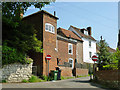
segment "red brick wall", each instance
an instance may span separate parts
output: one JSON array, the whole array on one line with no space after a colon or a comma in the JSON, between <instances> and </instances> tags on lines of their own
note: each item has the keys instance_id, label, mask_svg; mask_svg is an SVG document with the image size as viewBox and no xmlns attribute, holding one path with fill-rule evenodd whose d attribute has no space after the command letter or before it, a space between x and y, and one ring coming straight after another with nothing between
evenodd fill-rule
<instances>
[{"instance_id":1,"label":"red brick wall","mask_svg":"<svg viewBox=\"0 0 120 90\"><path fill-rule=\"evenodd\" d=\"M57 19L54 18L49 16L50 15L44 14L43 17L43 75L48 75L48 61L47 63L45 59L46 55L50 54L52 58L51 59L49 62L49 72L51 70L55 70L55 68L57 65L57 51L55 51L56 46L57 34ZM53 25L55 28L55 34L48 32L45 31L45 23L49 23Z\"/></svg>"},{"instance_id":2,"label":"red brick wall","mask_svg":"<svg viewBox=\"0 0 120 90\"><path fill-rule=\"evenodd\" d=\"M72 77L72 68L68 67L60 67L61 71L61 76L65 76Z\"/></svg>"},{"instance_id":3,"label":"red brick wall","mask_svg":"<svg viewBox=\"0 0 120 90\"><path fill-rule=\"evenodd\" d=\"M60 63L64 64L64 62L68 62L69 58L72 58L74 61L75 63L76 55L76 44L70 43L73 44L73 55L69 54L68 53L68 44L69 42L61 40L58 40L58 49L59 57L57 58L61 59L60 62Z\"/></svg>"},{"instance_id":4,"label":"red brick wall","mask_svg":"<svg viewBox=\"0 0 120 90\"><path fill-rule=\"evenodd\" d=\"M97 71L96 74L96 75L98 79L98 80L109 81L118 81L119 77L120 79L120 75L117 73L119 73L118 70L105 70L101 71Z\"/></svg>"},{"instance_id":5,"label":"red brick wall","mask_svg":"<svg viewBox=\"0 0 120 90\"><path fill-rule=\"evenodd\" d=\"M88 75L88 69L86 69L76 68L76 76Z\"/></svg>"}]
</instances>

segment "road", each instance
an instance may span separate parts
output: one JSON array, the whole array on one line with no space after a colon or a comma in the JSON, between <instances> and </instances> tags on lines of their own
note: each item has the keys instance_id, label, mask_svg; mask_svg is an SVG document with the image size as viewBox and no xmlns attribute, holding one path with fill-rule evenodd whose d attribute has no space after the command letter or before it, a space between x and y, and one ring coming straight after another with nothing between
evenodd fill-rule
<instances>
[{"instance_id":1,"label":"road","mask_svg":"<svg viewBox=\"0 0 120 90\"><path fill-rule=\"evenodd\" d=\"M30 83L6 83L2 84L2 88L85 88L89 89L89 88L93 89L97 90L95 89L100 90L106 90L108 89L103 89L102 86L91 82L89 82L89 77L80 77L82 78L70 79L65 80L53 81L44 82Z\"/></svg>"}]
</instances>

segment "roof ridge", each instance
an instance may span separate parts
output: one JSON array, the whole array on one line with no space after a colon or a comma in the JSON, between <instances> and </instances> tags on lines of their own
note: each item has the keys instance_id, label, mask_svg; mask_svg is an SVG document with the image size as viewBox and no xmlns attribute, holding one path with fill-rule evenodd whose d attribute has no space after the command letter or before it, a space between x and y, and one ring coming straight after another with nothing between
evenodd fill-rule
<instances>
[{"instance_id":1,"label":"roof ridge","mask_svg":"<svg viewBox=\"0 0 120 90\"><path fill-rule=\"evenodd\" d=\"M72 31L59 27L58 29L64 29L64 30L72 32Z\"/></svg>"},{"instance_id":2,"label":"roof ridge","mask_svg":"<svg viewBox=\"0 0 120 90\"><path fill-rule=\"evenodd\" d=\"M71 25L70 25L72 28L76 30L79 35L85 38L91 39L97 41L90 35L86 35L80 31L81 29L73 26ZM85 28L85 30L86 30L86 29Z\"/></svg>"},{"instance_id":3,"label":"roof ridge","mask_svg":"<svg viewBox=\"0 0 120 90\"><path fill-rule=\"evenodd\" d=\"M84 41L82 39L75 35L76 34L71 31L60 27L57 29L62 29L60 31L65 34L66 37L70 37L74 39L76 39L82 41Z\"/></svg>"},{"instance_id":4,"label":"roof ridge","mask_svg":"<svg viewBox=\"0 0 120 90\"><path fill-rule=\"evenodd\" d=\"M41 12L42 13L43 12L50 15L51 16L57 19L59 19L59 18L48 12L44 10L40 10L36 12L31 14L24 17L23 18L23 19L36 14Z\"/></svg>"}]
</instances>

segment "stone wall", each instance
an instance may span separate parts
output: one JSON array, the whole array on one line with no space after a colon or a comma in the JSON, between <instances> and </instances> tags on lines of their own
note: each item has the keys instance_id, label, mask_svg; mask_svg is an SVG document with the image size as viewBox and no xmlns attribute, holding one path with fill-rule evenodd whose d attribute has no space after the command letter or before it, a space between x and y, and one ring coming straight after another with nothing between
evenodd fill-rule
<instances>
[{"instance_id":1,"label":"stone wall","mask_svg":"<svg viewBox=\"0 0 120 90\"><path fill-rule=\"evenodd\" d=\"M27 64L23 65L18 63L13 64L5 65L2 69L2 80L6 80L8 82L20 82L24 79L28 80L31 76L32 74L32 62L31 64Z\"/></svg>"}]
</instances>

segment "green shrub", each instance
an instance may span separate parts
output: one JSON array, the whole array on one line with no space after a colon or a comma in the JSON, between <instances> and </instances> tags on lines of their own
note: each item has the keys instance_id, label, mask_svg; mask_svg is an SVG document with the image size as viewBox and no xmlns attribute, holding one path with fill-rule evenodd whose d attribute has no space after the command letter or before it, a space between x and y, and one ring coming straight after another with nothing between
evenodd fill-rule
<instances>
[{"instance_id":1,"label":"green shrub","mask_svg":"<svg viewBox=\"0 0 120 90\"><path fill-rule=\"evenodd\" d=\"M61 80L67 79L65 77L61 76Z\"/></svg>"},{"instance_id":2,"label":"green shrub","mask_svg":"<svg viewBox=\"0 0 120 90\"><path fill-rule=\"evenodd\" d=\"M7 81L6 80L2 80L2 83L7 83Z\"/></svg>"},{"instance_id":3,"label":"green shrub","mask_svg":"<svg viewBox=\"0 0 120 90\"><path fill-rule=\"evenodd\" d=\"M42 76L42 78L43 80L47 81L48 77L46 76Z\"/></svg>"},{"instance_id":4,"label":"green shrub","mask_svg":"<svg viewBox=\"0 0 120 90\"><path fill-rule=\"evenodd\" d=\"M53 78L49 76L48 78L47 76L47 81L52 81L53 79Z\"/></svg>"},{"instance_id":5,"label":"green shrub","mask_svg":"<svg viewBox=\"0 0 120 90\"><path fill-rule=\"evenodd\" d=\"M3 43L2 52L2 65L5 65L15 63L28 64L32 62L32 60L30 59L26 59L26 57L24 53L22 52L17 51L16 49L11 47L7 46L6 42L4 45Z\"/></svg>"},{"instance_id":6,"label":"green shrub","mask_svg":"<svg viewBox=\"0 0 120 90\"><path fill-rule=\"evenodd\" d=\"M25 79L23 79L22 82L24 83L28 83L29 81Z\"/></svg>"},{"instance_id":7,"label":"green shrub","mask_svg":"<svg viewBox=\"0 0 120 90\"><path fill-rule=\"evenodd\" d=\"M38 77L33 75L29 80L29 82L39 82L44 81L38 78Z\"/></svg>"},{"instance_id":8,"label":"green shrub","mask_svg":"<svg viewBox=\"0 0 120 90\"><path fill-rule=\"evenodd\" d=\"M52 81L53 79L53 78L49 76L49 77L44 75L40 77L45 81Z\"/></svg>"}]
</instances>

